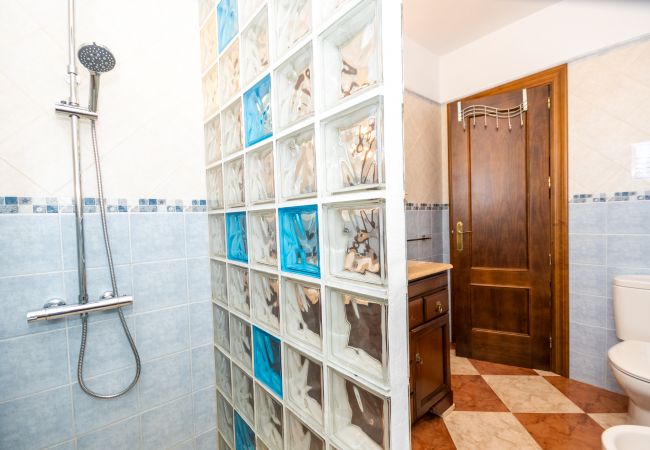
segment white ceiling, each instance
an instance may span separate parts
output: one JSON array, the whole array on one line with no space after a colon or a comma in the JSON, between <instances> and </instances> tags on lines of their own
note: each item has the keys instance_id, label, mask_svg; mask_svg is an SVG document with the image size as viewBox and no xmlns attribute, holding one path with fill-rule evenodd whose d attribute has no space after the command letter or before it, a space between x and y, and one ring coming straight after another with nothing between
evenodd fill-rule
<instances>
[{"instance_id":1,"label":"white ceiling","mask_svg":"<svg viewBox=\"0 0 650 450\"><path fill-rule=\"evenodd\" d=\"M403 0L403 28L404 34L436 55L442 55L460 47L504 26L560 1L561 0Z\"/></svg>"}]
</instances>

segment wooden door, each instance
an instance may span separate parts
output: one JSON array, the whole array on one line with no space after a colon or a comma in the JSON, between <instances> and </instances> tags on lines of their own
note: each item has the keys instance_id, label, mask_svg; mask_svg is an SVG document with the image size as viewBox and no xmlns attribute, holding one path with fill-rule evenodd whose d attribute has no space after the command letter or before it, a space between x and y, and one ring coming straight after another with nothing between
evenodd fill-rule
<instances>
[{"instance_id":1,"label":"wooden door","mask_svg":"<svg viewBox=\"0 0 650 450\"><path fill-rule=\"evenodd\" d=\"M458 103L450 104L448 110L450 173L450 252L453 265L452 286L453 326L457 355L525 367L548 369L550 362L551 316L551 268L550 129L550 87L546 85L527 89L527 110L509 120L502 115L499 119L480 113L482 105L505 110L524 103L522 89L461 101L461 109L476 104L475 115L458 122Z\"/></svg>"}]
</instances>

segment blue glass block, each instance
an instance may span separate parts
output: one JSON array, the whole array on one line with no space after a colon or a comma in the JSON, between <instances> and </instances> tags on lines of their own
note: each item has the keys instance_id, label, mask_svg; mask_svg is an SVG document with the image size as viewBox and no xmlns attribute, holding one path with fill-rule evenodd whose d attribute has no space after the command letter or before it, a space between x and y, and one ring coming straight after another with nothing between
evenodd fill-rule
<instances>
[{"instance_id":1,"label":"blue glass block","mask_svg":"<svg viewBox=\"0 0 650 450\"><path fill-rule=\"evenodd\" d=\"M238 23L237 0L221 0L217 7L218 29L218 40L219 52L221 53L236 35L238 31Z\"/></svg>"},{"instance_id":2,"label":"blue glass block","mask_svg":"<svg viewBox=\"0 0 650 450\"><path fill-rule=\"evenodd\" d=\"M255 450L255 435L252 429L235 410L235 436L236 450Z\"/></svg>"},{"instance_id":3,"label":"blue glass block","mask_svg":"<svg viewBox=\"0 0 650 450\"><path fill-rule=\"evenodd\" d=\"M254 350L254 376L281 398L283 397L281 355L280 340L255 326L253 332Z\"/></svg>"},{"instance_id":4,"label":"blue glass block","mask_svg":"<svg viewBox=\"0 0 650 450\"><path fill-rule=\"evenodd\" d=\"M267 138L272 136L271 97L271 80L269 74L244 94L244 115L246 146L250 146Z\"/></svg>"},{"instance_id":5,"label":"blue glass block","mask_svg":"<svg viewBox=\"0 0 650 450\"><path fill-rule=\"evenodd\" d=\"M282 270L319 278L320 273L317 205L302 206L285 208L279 208L281 241L281 266Z\"/></svg>"},{"instance_id":6,"label":"blue glass block","mask_svg":"<svg viewBox=\"0 0 650 450\"><path fill-rule=\"evenodd\" d=\"M227 249L227 255L228 259L234 260L247 263L248 261L247 245L246 222L246 212L239 212L237 213L227 213L226 215Z\"/></svg>"}]
</instances>

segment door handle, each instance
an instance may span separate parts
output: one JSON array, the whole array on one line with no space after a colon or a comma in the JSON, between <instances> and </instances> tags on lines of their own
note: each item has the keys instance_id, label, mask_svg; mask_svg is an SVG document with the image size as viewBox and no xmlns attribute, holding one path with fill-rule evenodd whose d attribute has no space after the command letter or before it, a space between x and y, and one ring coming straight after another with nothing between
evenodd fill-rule
<instances>
[{"instance_id":1,"label":"door handle","mask_svg":"<svg viewBox=\"0 0 650 450\"><path fill-rule=\"evenodd\" d=\"M415 359L417 364L423 364L423 361L421 357L420 353L416 353Z\"/></svg>"},{"instance_id":2,"label":"door handle","mask_svg":"<svg viewBox=\"0 0 650 450\"><path fill-rule=\"evenodd\" d=\"M456 237L457 251L461 253L464 249L464 234L472 233L472 231L468 230L464 231L464 225L462 221L458 221L456 225Z\"/></svg>"}]
</instances>

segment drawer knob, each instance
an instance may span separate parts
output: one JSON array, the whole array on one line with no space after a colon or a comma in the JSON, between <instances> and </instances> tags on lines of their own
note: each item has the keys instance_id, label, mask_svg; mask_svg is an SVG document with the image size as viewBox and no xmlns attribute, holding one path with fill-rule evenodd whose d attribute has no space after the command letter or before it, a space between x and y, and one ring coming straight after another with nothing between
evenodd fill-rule
<instances>
[{"instance_id":1,"label":"drawer knob","mask_svg":"<svg viewBox=\"0 0 650 450\"><path fill-rule=\"evenodd\" d=\"M445 309L441 302L437 301L439 302L436 302L436 308L437 312L442 313L444 310Z\"/></svg>"}]
</instances>

